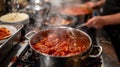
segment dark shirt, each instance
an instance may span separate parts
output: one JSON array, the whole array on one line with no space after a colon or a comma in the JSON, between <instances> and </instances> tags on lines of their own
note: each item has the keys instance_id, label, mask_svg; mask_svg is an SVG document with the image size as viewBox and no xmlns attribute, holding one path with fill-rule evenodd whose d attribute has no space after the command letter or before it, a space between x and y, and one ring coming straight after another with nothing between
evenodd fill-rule
<instances>
[{"instance_id":1,"label":"dark shirt","mask_svg":"<svg viewBox=\"0 0 120 67\"><path fill-rule=\"evenodd\" d=\"M106 2L103 8L103 15L108 15L118 13L120 12L120 0L106 0ZM118 25L111 25L105 26L105 29L120 30L120 24L116 24Z\"/></svg>"},{"instance_id":2,"label":"dark shirt","mask_svg":"<svg viewBox=\"0 0 120 67\"><path fill-rule=\"evenodd\" d=\"M103 8L103 14L106 15L112 14L120 12L120 0L106 0L106 2Z\"/></svg>"},{"instance_id":3,"label":"dark shirt","mask_svg":"<svg viewBox=\"0 0 120 67\"><path fill-rule=\"evenodd\" d=\"M108 25L104 27L104 28L110 37L111 39L112 44L113 43L115 49L119 59L120 61L120 51L119 53L120 47L120 24L116 24L118 25ZM120 0L106 0L106 2L103 8L103 15L108 15L118 13L120 12Z\"/></svg>"}]
</instances>

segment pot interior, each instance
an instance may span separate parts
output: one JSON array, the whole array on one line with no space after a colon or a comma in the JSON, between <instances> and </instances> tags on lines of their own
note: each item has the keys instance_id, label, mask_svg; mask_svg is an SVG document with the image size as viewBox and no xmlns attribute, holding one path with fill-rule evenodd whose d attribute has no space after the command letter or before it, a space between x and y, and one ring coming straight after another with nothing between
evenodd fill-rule
<instances>
[{"instance_id":1,"label":"pot interior","mask_svg":"<svg viewBox=\"0 0 120 67\"><path fill-rule=\"evenodd\" d=\"M60 9L60 13L66 15L73 15L71 16L84 15L91 14L92 13L92 9L91 9L88 7L84 5L78 5L74 6L67 6Z\"/></svg>"},{"instance_id":2,"label":"pot interior","mask_svg":"<svg viewBox=\"0 0 120 67\"><path fill-rule=\"evenodd\" d=\"M40 31L33 36L30 41L30 44L33 49L34 50L41 54L52 56L61 57L65 57L72 56L76 55L81 54L84 52L85 52L90 48L91 44L91 40L89 36L85 33L84 32L73 28L65 27L54 27L50 28L43 30Z\"/></svg>"}]
</instances>

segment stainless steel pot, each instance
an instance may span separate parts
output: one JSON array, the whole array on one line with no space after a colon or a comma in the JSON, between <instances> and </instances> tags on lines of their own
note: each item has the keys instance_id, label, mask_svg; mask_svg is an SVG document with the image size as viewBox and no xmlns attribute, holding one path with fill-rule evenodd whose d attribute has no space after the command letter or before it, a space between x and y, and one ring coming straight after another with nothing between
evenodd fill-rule
<instances>
[{"instance_id":1,"label":"stainless steel pot","mask_svg":"<svg viewBox=\"0 0 120 67\"><path fill-rule=\"evenodd\" d=\"M89 19L93 17L93 10L84 4L87 3L85 2L91 1L93 0L61 0L59 1L55 0L51 0L50 2L52 6L51 11L51 12L56 13L61 13L59 14L70 16L77 17L78 21L76 22L80 23L84 23ZM86 13L87 10L89 12ZM77 10L76 8L77 6ZM84 10L85 8L85 11Z\"/></svg>"},{"instance_id":2,"label":"stainless steel pot","mask_svg":"<svg viewBox=\"0 0 120 67\"><path fill-rule=\"evenodd\" d=\"M93 47L95 46L92 45L92 41L90 36L86 33L81 30L69 27L61 26L57 26L59 27L51 27L46 29L40 30L40 31L36 33L37 32L36 31L29 32L26 36L29 40L30 38L29 42L30 46L33 50L39 54L40 62L40 67L84 67L83 62L87 57L97 57L101 55L102 50L101 46L99 46L100 50L100 52L96 55L90 55L91 52ZM33 49L33 45L39 42L42 37L42 36L39 34L44 33L49 30L50 32L59 31L61 32L62 30L67 31L73 32L75 34L81 34L87 37L89 40L90 41L88 45L89 45L87 49L81 53L70 56L54 56L42 53L41 53L37 50L34 48ZM80 37L82 36L76 35L74 36L76 37ZM32 36L30 35L34 33L35 32L35 34Z\"/></svg>"},{"instance_id":3,"label":"stainless steel pot","mask_svg":"<svg viewBox=\"0 0 120 67\"><path fill-rule=\"evenodd\" d=\"M59 13L63 15L72 16L77 18L78 25L79 24L87 22L87 20L93 17L93 10L85 5L76 5L74 6L68 6L64 7L61 9L60 9Z\"/></svg>"}]
</instances>

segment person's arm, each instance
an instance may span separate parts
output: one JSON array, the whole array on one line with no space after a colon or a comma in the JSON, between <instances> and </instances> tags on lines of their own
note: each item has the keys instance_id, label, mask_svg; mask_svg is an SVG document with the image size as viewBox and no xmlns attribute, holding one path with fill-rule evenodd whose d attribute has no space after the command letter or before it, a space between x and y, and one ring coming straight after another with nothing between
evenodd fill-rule
<instances>
[{"instance_id":1,"label":"person's arm","mask_svg":"<svg viewBox=\"0 0 120 67\"><path fill-rule=\"evenodd\" d=\"M120 24L120 13L117 13L115 14L103 16L96 16L90 19L85 23L87 27L101 28L106 25L109 25Z\"/></svg>"},{"instance_id":2,"label":"person's arm","mask_svg":"<svg viewBox=\"0 0 120 67\"><path fill-rule=\"evenodd\" d=\"M117 13L115 14L103 16L104 21L105 21L104 25L111 25L116 24L120 24L120 13Z\"/></svg>"},{"instance_id":3,"label":"person's arm","mask_svg":"<svg viewBox=\"0 0 120 67\"><path fill-rule=\"evenodd\" d=\"M85 3L88 7L95 9L95 8L99 8L104 5L106 0L99 0L96 2L92 2L92 1Z\"/></svg>"},{"instance_id":4,"label":"person's arm","mask_svg":"<svg viewBox=\"0 0 120 67\"><path fill-rule=\"evenodd\" d=\"M105 0L99 0L99 1L95 3L95 7L94 8L100 7L104 5L105 4Z\"/></svg>"}]
</instances>

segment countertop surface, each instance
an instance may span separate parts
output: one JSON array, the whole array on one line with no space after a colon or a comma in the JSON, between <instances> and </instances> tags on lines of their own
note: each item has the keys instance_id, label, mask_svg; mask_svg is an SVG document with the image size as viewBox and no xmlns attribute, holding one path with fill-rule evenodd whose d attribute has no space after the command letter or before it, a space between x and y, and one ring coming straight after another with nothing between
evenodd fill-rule
<instances>
[{"instance_id":1,"label":"countertop surface","mask_svg":"<svg viewBox=\"0 0 120 67\"><path fill-rule=\"evenodd\" d=\"M98 42L99 42L99 45L101 45L103 49L102 56L101 55L102 61L102 67L120 67L119 61L116 54L112 44L109 37L108 37L106 32L103 30L98 30L96 34L98 36L96 37Z\"/></svg>"}]
</instances>

